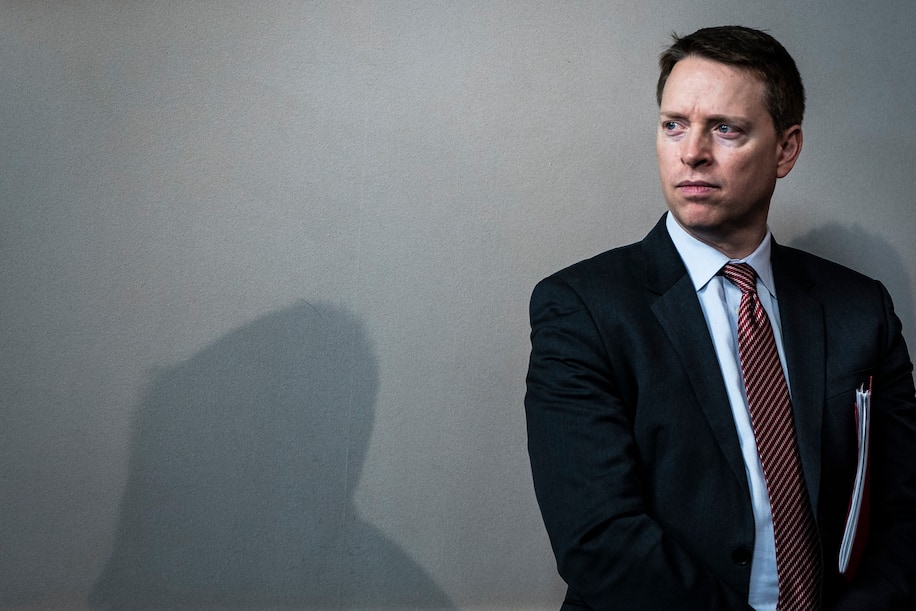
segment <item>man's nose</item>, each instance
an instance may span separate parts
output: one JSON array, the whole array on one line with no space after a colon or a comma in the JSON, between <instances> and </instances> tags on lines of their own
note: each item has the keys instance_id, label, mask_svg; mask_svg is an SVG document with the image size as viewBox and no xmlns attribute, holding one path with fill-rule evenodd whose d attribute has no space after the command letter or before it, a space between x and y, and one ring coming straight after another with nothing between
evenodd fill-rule
<instances>
[{"instance_id":1,"label":"man's nose","mask_svg":"<svg viewBox=\"0 0 916 611\"><path fill-rule=\"evenodd\" d=\"M682 142L681 154L682 162L692 168L695 168L710 163L711 159L710 143L710 139L708 134L700 132L689 132L686 137Z\"/></svg>"}]
</instances>

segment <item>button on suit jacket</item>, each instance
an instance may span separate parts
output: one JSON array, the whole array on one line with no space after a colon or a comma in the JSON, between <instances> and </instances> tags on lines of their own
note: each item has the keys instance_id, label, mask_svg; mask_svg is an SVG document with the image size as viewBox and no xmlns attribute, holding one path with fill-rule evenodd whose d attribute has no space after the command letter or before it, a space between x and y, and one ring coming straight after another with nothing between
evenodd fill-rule
<instances>
[{"instance_id":1,"label":"button on suit jacket","mask_svg":"<svg viewBox=\"0 0 916 611\"><path fill-rule=\"evenodd\" d=\"M663 610L746 610L755 528L747 479L732 414L716 356L695 290L662 219L642 242L606 252L541 280L531 297L531 353L525 402L531 464L537 497L560 572L569 587L564 608ZM824 566L823 609L915 609L916 533L916 404L910 359L888 294L880 283L839 265L774 243L772 259L798 441L806 482L818 524ZM873 376L871 532L862 562L850 584L838 575L837 558L856 468L854 390Z\"/></svg>"}]
</instances>

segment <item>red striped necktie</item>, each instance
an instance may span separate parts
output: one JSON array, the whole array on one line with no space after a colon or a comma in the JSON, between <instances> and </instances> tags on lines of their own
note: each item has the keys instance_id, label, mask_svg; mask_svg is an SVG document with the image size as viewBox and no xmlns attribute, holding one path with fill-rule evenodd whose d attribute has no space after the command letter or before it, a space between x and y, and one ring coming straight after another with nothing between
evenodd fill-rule
<instances>
[{"instance_id":1,"label":"red striped necktie","mask_svg":"<svg viewBox=\"0 0 916 611\"><path fill-rule=\"evenodd\" d=\"M728 263L721 273L742 291L738 317L738 347L750 415L769 496L773 522L779 590L778 611L810 611L818 609L821 571L818 536L801 465L793 421L791 401L778 353L772 327L757 294L755 270L746 263L736 264Z\"/></svg>"}]
</instances>

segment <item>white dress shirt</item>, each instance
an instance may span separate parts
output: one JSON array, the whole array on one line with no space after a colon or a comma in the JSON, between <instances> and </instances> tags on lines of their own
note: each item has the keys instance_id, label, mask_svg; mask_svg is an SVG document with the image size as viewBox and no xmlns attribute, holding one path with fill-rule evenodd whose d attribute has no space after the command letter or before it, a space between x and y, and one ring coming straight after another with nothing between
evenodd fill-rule
<instances>
[{"instance_id":1,"label":"white dress shirt","mask_svg":"<svg viewBox=\"0 0 916 611\"><path fill-rule=\"evenodd\" d=\"M735 260L688 234L668 212L666 223L668 232L686 267L696 291L716 353L725 385L737 431L750 489L755 527L755 541L752 558L749 603L756 611L775 611L778 598L778 585L772 517L765 480L757 449L746 397L738 352L737 335L737 317L741 294L737 286L717 273L727 262L746 263L756 270L758 296L771 322L783 371L788 383L781 333L781 327L770 258L771 246L771 235L769 231L755 251L744 259Z\"/></svg>"}]
</instances>

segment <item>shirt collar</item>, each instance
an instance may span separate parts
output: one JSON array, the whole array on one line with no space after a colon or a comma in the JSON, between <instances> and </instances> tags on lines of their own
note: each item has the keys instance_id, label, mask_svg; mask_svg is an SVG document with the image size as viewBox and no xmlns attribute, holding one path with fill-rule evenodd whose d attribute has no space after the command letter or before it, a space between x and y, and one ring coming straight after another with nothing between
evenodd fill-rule
<instances>
[{"instance_id":1,"label":"shirt collar","mask_svg":"<svg viewBox=\"0 0 916 611\"><path fill-rule=\"evenodd\" d=\"M687 270L696 291L700 291L717 274L726 263L747 263L755 270L760 280L775 299L776 295L771 262L771 252L772 244L771 233L768 227L765 236L754 252L742 259L730 259L724 254L692 236L678 224L669 212L666 219L666 228Z\"/></svg>"}]
</instances>

